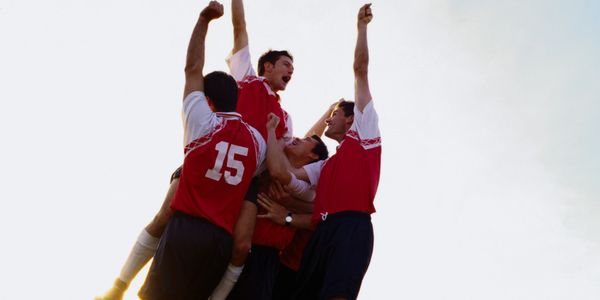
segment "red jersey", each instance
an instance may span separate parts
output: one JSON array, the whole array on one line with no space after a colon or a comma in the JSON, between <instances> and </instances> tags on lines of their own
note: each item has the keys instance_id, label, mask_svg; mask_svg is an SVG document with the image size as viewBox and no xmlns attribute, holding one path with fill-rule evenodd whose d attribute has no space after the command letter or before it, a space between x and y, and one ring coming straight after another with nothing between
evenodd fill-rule
<instances>
[{"instance_id":1,"label":"red jersey","mask_svg":"<svg viewBox=\"0 0 600 300\"><path fill-rule=\"evenodd\" d=\"M231 233L238 218L243 199L258 166L264 159L266 144L257 131L242 120L240 115L236 113L215 113L211 111L202 92L193 92L184 99L183 117L185 128L185 157L178 186L171 204L172 209L203 218Z\"/></svg>"},{"instance_id":2,"label":"red jersey","mask_svg":"<svg viewBox=\"0 0 600 300\"><path fill-rule=\"evenodd\" d=\"M282 264L295 271L299 271L300 264L302 257L304 249L308 243L313 232L313 231L302 229L296 230L296 231L296 232L291 242L281 251L280 256L280 260Z\"/></svg>"},{"instance_id":3,"label":"red jersey","mask_svg":"<svg viewBox=\"0 0 600 300\"><path fill-rule=\"evenodd\" d=\"M295 228L288 226L283 226L266 219L262 219L258 218L256 221L253 237L252 243L255 244L264 246L273 247L280 250L284 249L292 240L295 232Z\"/></svg>"},{"instance_id":4,"label":"red jersey","mask_svg":"<svg viewBox=\"0 0 600 300\"><path fill-rule=\"evenodd\" d=\"M238 93L237 112L241 114L246 122L258 130L265 139L267 138L267 132L266 125L269 113L274 113L282 120L276 129L276 135L277 139L284 139L291 142L292 136L292 125L290 116L281 108L279 95L272 90L264 77L257 76L251 64L248 46L247 46L230 56L227 60L230 69L230 73L238 82Z\"/></svg>"},{"instance_id":5,"label":"red jersey","mask_svg":"<svg viewBox=\"0 0 600 300\"><path fill-rule=\"evenodd\" d=\"M378 185L380 175L381 141L378 125L378 118L373 106L373 101L369 101L361 114L355 105L354 114L354 122L337 149L336 153L325 161L317 162L304 167L312 183L317 182L315 206L312 218L314 222L325 219L328 215L343 211L359 211L369 213L375 213L374 200Z\"/></svg>"}]
</instances>

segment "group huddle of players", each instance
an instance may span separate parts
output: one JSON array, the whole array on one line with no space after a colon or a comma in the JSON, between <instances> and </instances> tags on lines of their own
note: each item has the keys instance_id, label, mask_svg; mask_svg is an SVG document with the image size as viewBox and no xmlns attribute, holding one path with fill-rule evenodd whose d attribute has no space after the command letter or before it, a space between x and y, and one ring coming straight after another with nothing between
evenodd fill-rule
<instances>
[{"instance_id":1,"label":"group huddle of players","mask_svg":"<svg viewBox=\"0 0 600 300\"><path fill-rule=\"evenodd\" d=\"M269 51L260 57L256 74L251 62L242 0L232 0L232 20L234 32L233 53L226 59L231 73L215 72L203 75L205 39L210 21L222 17L224 9L220 3L212 1L202 10L191 37L187 52L182 115L184 127L184 162L171 177L171 184L161 208L156 216L140 234L113 286L96 300L120 300L134 277L150 259L154 258L146 279L138 295L144 300L212 299L356 299L369 264L373 248L373 230L370 216L375 210L373 203L379 180L381 151L379 126L368 84L368 66L367 25L372 19L370 3L360 7L357 19L358 33L354 58L355 102L343 100L333 103L303 138L293 138L291 116L281 108L278 92L285 89L293 74L293 57L286 51ZM323 134L339 143L336 153L329 158L327 148L320 138Z\"/></svg>"}]
</instances>

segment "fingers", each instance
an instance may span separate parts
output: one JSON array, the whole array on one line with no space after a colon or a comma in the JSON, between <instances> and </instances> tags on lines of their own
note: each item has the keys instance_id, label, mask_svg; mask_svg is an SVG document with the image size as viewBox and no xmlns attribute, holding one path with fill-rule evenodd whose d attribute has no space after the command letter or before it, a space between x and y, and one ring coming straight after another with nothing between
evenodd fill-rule
<instances>
[{"instance_id":1,"label":"fingers","mask_svg":"<svg viewBox=\"0 0 600 300\"><path fill-rule=\"evenodd\" d=\"M268 211L271 211L272 209L272 201L267 195L263 193L259 193L257 197L258 198L257 201L259 204L260 205Z\"/></svg>"},{"instance_id":2,"label":"fingers","mask_svg":"<svg viewBox=\"0 0 600 300\"><path fill-rule=\"evenodd\" d=\"M280 118L276 115L273 113L269 113L267 123L267 128L272 129L276 128L278 125L280 121Z\"/></svg>"},{"instance_id":3,"label":"fingers","mask_svg":"<svg viewBox=\"0 0 600 300\"><path fill-rule=\"evenodd\" d=\"M224 9L223 5L216 1L211 1L203 10L201 13L201 16L210 21L211 20L216 19L220 17L224 14Z\"/></svg>"},{"instance_id":4,"label":"fingers","mask_svg":"<svg viewBox=\"0 0 600 300\"><path fill-rule=\"evenodd\" d=\"M373 17L371 9L371 3L367 3L360 8L358 16L358 19L360 23L367 24L371 21Z\"/></svg>"}]
</instances>

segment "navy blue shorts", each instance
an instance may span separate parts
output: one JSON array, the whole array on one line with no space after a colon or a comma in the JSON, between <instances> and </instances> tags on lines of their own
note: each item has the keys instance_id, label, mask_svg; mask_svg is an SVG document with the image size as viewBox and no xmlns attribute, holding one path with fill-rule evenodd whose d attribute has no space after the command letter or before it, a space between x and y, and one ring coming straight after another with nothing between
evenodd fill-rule
<instances>
[{"instance_id":1,"label":"navy blue shorts","mask_svg":"<svg viewBox=\"0 0 600 300\"><path fill-rule=\"evenodd\" d=\"M292 293L294 291L295 283L297 276L297 272L283 264L280 264L279 270L276 277L275 284L273 288L273 300L287 300L291 299Z\"/></svg>"},{"instance_id":2,"label":"navy blue shorts","mask_svg":"<svg viewBox=\"0 0 600 300\"><path fill-rule=\"evenodd\" d=\"M273 288L280 262L279 261L278 251L276 248L257 245L253 245L251 251L246 259L244 268L237 282L227 298L227 300L246 300L250 299L263 300L271 300L272 296Z\"/></svg>"},{"instance_id":3,"label":"navy blue shorts","mask_svg":"<svg viewBox=\"0 0 600 300\"><path fill-rule=\"evenodd\" d=\"M143 286L138 294L141 299L148 300L170 300L207 299L218 284L228 265L232 250L232 238L228 232L204 219L188 215L177 211L170 220L160 240L159 246Z\"/></svg>"},{"instance_id":4,"label":"navy blue shorts","mask_svg":"<svg viewBox=\"0 0 600 300\"><path fill-rule=\"evenodd\" d=\"M347 299L356 299L364 276L368 268L372 254L374 237L370 215L363 212L348 211L329 215L326 220L319 223L304 251L300 267L296 288L292 299L302 300L307 299L327 299L335 297L343 297Z\"/></svg>"}]
</instances>

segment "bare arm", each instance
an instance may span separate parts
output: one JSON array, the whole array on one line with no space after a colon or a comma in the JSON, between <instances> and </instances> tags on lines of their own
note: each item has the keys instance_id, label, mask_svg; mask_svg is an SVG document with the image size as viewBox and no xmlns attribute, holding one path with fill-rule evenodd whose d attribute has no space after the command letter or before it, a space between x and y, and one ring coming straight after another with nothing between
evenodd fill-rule
<instances>
[{"instance_id":1,"label":"bare arm","mask_svg":"<svg viewBox=\"0 0 600 300\"><path fill-rule=\"evenodd\" d=\"M367 39L367 26L373 17L371 11L370 4L365 4L360 9L358 14L357 27L358 33L354 59L355 89L355 102L358 109L362 112L366 106L372 99L368 82L368 67L369 57Z\"/></svg>"},{"instance_id":2,"label":"bare arm","mask_svg":"<svg viewBox=\"0 0 600 300\"><path fill-rule=\"evenodd\" d=\"M254 231L255 223L257 212L257 208L255 204L249 201L243 201L242 207L238 219L234 228L233 237L233 242L234 246L230 263L235 266L242 266L244 263L251 247L252 243L252 238Z\"/></svg>"},{"instance_id":3,"label":"bare arm","mask_svg":"<svg viewBox=\"0 0 600 300\"><path fill-rule=\"evenodd\" d=\"M268 213L256 216L259 218L264 218L268 219L277 224L281 225L285 225L285 218L288 212L286 208L279 204L269 198L266 194L260 193L258 196L258 202ZM313 214L307 213L303 214L293 214L293 219L290 226L297 228L308 229L314 229L314 224L313 226L311 219Z\"/></svg>"},{"instance_id":4,"label":"bare arm","mask_svg":"<svg viewBox=\"0 0 600 300\"><path fill-rule=\"evenodd\" d=\"M288 171L291 167L288 160L285 155L282 147L277 140L275 131L280 120L274 113L270 113L268 117L267 128L268 135L267 142L267 166L270 176L284 185L288 184L291 180L291 177Z\"/></svg>"},{"instance_id":5,"label":"bare arm","mask_svg":"<svg viewBox=\"0 0 600 300\"><path fill-rule=\"evenodd\" d=\"M248 45L248 35L246 30L246 26L244 9L242 0L232 0L232 20L234 31L234 45L231 53L235 53Z\"/></svg>"},{"instance_id":6,"label":"bare arm","mask_svg":"<svg viewBox=\"0 0 600 300\"><path fill-rule=\"evenodd\" d=\"M322 136L326 128L327 124L325 123L327 119L328 119L335 108L337 104L344 100L343 98L339 100L330 105L326 111L324 113L307 132L304 137L310 137L308 136L316 135L320 137Z\"/></svg>"},{"instance_id":7,"label":"bare arm","mask_svg":"<svg viewBox=\"0 0 600 300\"><path fill-rule=\"evenodd\" d=\"M214 19L220 18L223 14L223 6L216 1L211 1L202 11L194 29L188 46L185 70L185 77L184 98L193 91L204 91L203 73L202 75L204 65L205 55L205 40L208 28L208 23Z\"/></svg>"}]
</instances>

